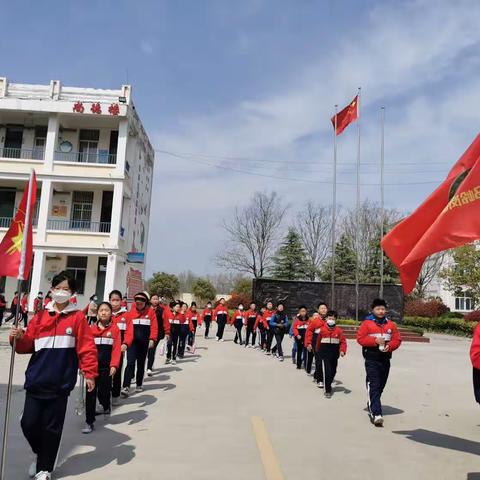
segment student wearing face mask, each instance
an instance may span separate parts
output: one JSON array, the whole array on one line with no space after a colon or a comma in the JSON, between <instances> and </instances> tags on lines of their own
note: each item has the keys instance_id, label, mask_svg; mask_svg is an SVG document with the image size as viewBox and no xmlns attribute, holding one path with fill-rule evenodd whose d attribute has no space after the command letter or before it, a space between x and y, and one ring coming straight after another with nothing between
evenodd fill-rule
<instances>
[{"instance_id":1,"label":"student wearing face mask","mask_svg":"<svg viewBox=\"0 0 480 480\"><path fill-rule=\"evenodd\" d=\"M324 325L328 308L325 302L320 302L318 306L317 311L312 317L307 328L305 339L305 344L307 348L307 372L310 373L311 369L311 358L315 357L315 370L313 375L314 381L318 387L323 388L324 384L322 362L316 349L318 335L322 326Z\"/></svg>"},{"instance_id":2,"label":"student wearing face mask","mask_svg":"<svg viewBox=\"0 0 480 480\"><path fill-rule=\"evenodd\" d=\"M213 315L213 320L217 322L217 335L216 333L217 341L223 342L224 340L223 338L225 326L229 321L229 314L228 309L226 306L225 298L221 298L218 305L215 309Z\"/></svg>"},{"instance_id":3,"label":"student wearing face mask","mask_svg":"<svg viewBox=\"0 0 480 480\"><path fill-rule=\"evenodd\" d=\"M160 297L156 294L152 294L150 298L150 302L155 314L157 325L158 333L158 337L155 343L154 347L148 350L147 375L149 377L153 376L153 368L154 364L155 356L159 342L167 337L168 342L168 335L167 330L169 330L169 323L163 320L164 312L164 305L160 301Z\"/></svg>"},{"instance_id":4,"label":"student wearing face mask","mask_svg":"<svg viewBox=\"0 0 480 480\"><path fill-rule=\"evenodd\" d=\"M84 312L86 314L87 318L89 324L94 324L97 318L96 316L97 314L97 304L98 298L96 294L95 294L90 297L88 305L85 307Z\"/></svg>"},{"instance_id":5,"label":"student wearing face mask","mask_svg":"<svg viewBox=\"0 0 480 480\"><path fill-rule=\"evenodd\" d=\"M250 348L255 347L256 337L256 322L259 316L258 312L256 310L256 305L253 301L250 305L249 310L245 313L246 323L246 336L245 347Z\"/></svg>"},{"instance_id":6,"label":"student wearing face mask","mask_svg":"<svg viewBox=\"0 0 480 480\"><path fill-rule=\"evenodd\" d=\"M276 349L278 353L279 360L283 362L284 358L282 345L283 339L286 333L288 333L289 327L289 323L287 315L284 309L284 305L280 302L277 306L277 309L275 313L271 318L269 324L270 328L273 332L276 342Z\"/></svg>"},{"instance_id":7,"label":"student wearing face mask","mask_svg":"<svg viewBox=\"0 0 480 480\"><path fill-rule=\"evenodd\" d=\"M209 334L211 322L213 317L212 303L208 302L206 306L201 315L202 323L206 324L205 325L205 339L209 339Z\"/></svg>"},{"instance_id":8,"label":"student wearing face mask","mask_svg":"<svg viewBox=\"0 0 480 480\"><path fill-rule=\"evenodd\" d=\"M183 320L180 325L180 332L178 348L178 358L183 359L185 354L185 349L187 344L187 340L189 336L193 331L194 328L191 317L189 313L188 303L182 303L181 307L181 311L183 316Z\"/></svg>"},{"instance_id":9,"label":"student wearing face mask","mask_svg":"<svg viewBox=\"0 0 480 480\"><path fill-rule=\"evenodd\" d=\"M243 345L242 334L242 330L245 323L245 316L244 307L242 303L240 303L232 317L232 322L236 330L236 333L234 341L235 344L240 343L240 345Z\"/></svg>"},{"instance_id":10,"label":"student wearing face mask","mask_svg":"<svg viewBox=\"0 0 480 480\"><path fill-rule=\"evenodd\" d=\"M177 355L179 348L179 344L181 332L181 326L187 321L184 312L182 314L181 303L177 302L173 303L172 309L172 313L170 317L170 342L168 346L167 353L166 363L172 363L172 366L176 364Z\"/></svg>"},{"instance_id":11,"label":"student wearing face mask","mask_svg":"<svg viewBox=\"0 0 480 480\"><path fill-rule=\"evenodd\" d=\"M111 411L112 378L118 369L120 364L121 348L121 341L120 332L112 317L112 305L107 302L103 302L98 305L97 316L97 322L92 325L91 328L97 350L98 360L98 375L95 387L92 391L87 391L85 404L86 420L86 424L81 433L87 434L91 433L94 429L96 413L96 406L97 396L100 405L102 406L104 415L109 415Z\"/></svg>"},{"instance_id":12,"label":"student wearing face mask","mask_svg":"<svg viewBox=\"0 0 480 480\"><path fill-rule=\"evenodd\" d=\"M299 307L298 313L293 323L293 332L297 348L296 355L296 365L297 369L302 369L302 358L304 362L306 358L305 349L306 351L304 343L306 330L308 326L308 315L306 306L303 305Z\"/></svg>"},{"instance_id":13,"label":"student wearing face mask","mask_svg":"<svg viewBox=\"0 0 480 480\"><path fill-rule=\"evenodd\" d=\"M399 332L395 323L386 317L386 302L382 299L375 299L371 304L372 313L362 323L357 332L357 341L362 347L362 351L365 361L366 381L369 400L367 405L371 421L376 426L382 427L384 422L382 414L381 396L386 385L390 369L390 361L394 350L398 349L401 344L401 337Z\"/></svg>"},{"instance_id":14,"label":"student wearing face mask","mask_svg":"<svg viewBox=\"0 0 480 480\"><path fill-rule=\"evenodd\" d=\"M325 321L317 335L315 351L318 351L318 357L321 363L319 368L322 369L322 364L325 372L324 376L325 382L325 397L329 399L332 395L332 388L331 386L336 374L339 356L343 357L346 353L347 349L347 344L345 336L342 329L336 325L337 315L336 311L331 310L327 312Z\"/></svg>"},{"instance_id":15,"label":"student wearing face mask","mask_svg":"<svg viewBox=\"0 0 480 480\"><path fill-rule=\"evenodd\" d=\"M266 308L262 307L255 323L254 327L254 331L256 331L258 327L259 335L259 346L262 351L266 350L267 346L267 332L269 327L265 317Z\"/></svg>"},{"instance_id":16,"label":"student wearing face mask","mask_svg":"<svg viewBox=\"0 0 480 480\"><path fill-rule=\"evenodd\" d=\"M30 477L40 480L50 480L55 464L62 434L68 398L76 383L78 368L84 375L88 392L93 390L98 372L97 351L92 334L84 314L68 302L76 287L75 280L66 272L61 272L52 279L51 301L47 307L32 318L26 330L20 327L12 329L10 336L11 345L16 338L15 350L20 354L32 354L25 375L25 402L21 423L22 430L33 451L35 458L29 470Z\"/></svg>"},{"instance_id":17,"label":"student wearing face mask","mask_svg":"<svg viewBox=\"0 0 480 480\"><path fill-rule=\"evenodd\" d=\"M270 322L272 318L275 313L275 311L273 307L273 303L270 301L266 303L266 308L263 314L264 321L264 325L266 325L266 355L271 355L271 351L272 343L274 337L274 333L273 328L270 328Z\"/></svg>"},{"instance_id":18,"label":"student wearing face mask","mask_svg":"<svg viewBox=\"0 0 480 480\"><path fill-rule=\"evenodd\" d=\"M187 348L193 349L195 343L196 331L199 324L199 320L200 316L198 311L196 302L192 302L190 308L187 312L187 317L190 323L193 327L193 331L189 332L188 337L188 341Z\"/></svg>"},{"instance_id":19,"label":"student wearing face mask","mask_svg":"<svg viewBox=\"0 0 480 480\"><path fill-rule=\"evenodd\" d=\"M121 393L122 396L127 397L130 393L130 386L136 367L136 392L143 392L143 382L145 370L145 366L148 350L154 347L156 341L158 336L158 328L155 313L149 304L149 296L144 292L138 292L134 298L134 302L129 313L129 316L133 324L134 336L133 341L127 352L127 365L125 370L123 386Z\"/></svg>"}]
</instances>

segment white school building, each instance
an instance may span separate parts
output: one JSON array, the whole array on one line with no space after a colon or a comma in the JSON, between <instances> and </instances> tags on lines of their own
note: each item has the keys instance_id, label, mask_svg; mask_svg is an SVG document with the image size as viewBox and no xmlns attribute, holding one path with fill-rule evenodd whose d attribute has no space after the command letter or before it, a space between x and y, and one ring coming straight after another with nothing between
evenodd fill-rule
<instances>
[{"instance_id":1,"label":"white school building","mask_svg":"<svg viewBox=\"0 0 480 480\"><path fill-rule=\"evenodd\" d=\"M154 162L154 152L131 99L131 86L125 85L118 89L105 89L66 87L56 80L47 85L35 85L10 83L7 78L0 77L0 241L7 230L18 207L25 183L32 169L37 173L37 201L35 206L33 234L34 258L29 282L30 307L39 290L47 293L53 276L66 268L78 281L78 305L84 306L91 295L96 294L103 299L114 287L131 296L143 287L144 266L146 258ZM16 279L0 277L0 290L10 302L16 288Z\"/></svg>"}]
</instances>

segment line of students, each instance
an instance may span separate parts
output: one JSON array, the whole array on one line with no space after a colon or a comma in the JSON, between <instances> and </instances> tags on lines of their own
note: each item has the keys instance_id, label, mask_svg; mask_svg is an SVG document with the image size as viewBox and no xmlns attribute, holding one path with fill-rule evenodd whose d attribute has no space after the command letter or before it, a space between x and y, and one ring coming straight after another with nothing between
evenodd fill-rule
<instances>
[{"instance_id":1,"label":"line of students","mask_svg":"<svg viewBox=\"0 0 480 480\"><path fill-rule=\"evenodd\" d=\"M286 315L283 303L279 303L275 310L272 302L268 302L258 313L255 303L251 304L249 310L245 311L241 303L228 321L236 328L235 343L247 347L255 346L257 329L259 333L258 347L268 356L275 354L280 361L284 361L283 340L287 333L293 338L292 361L298 370L305 369L306 373L313 376L313 380L319 388L324 389L325 398L332 398L332 385L337 371L338 359L346 355L347 343L343 331L337 324L337 312L330 310L324 302L319 303L317 310L310 317L305 306L300 306L295 317L290 321ZM387 382L392 354L401 345L401 337L395 323L387 318L386 302L382 299L375 299L371 306L371 313L361 324L357 332L357 341L362 347L362 352L365 362L367 392L368 396L367 407L371 421L376 426L383 426L381 396ZM218 325L217 339L222 339L224 326ZM245 344L242 337L244 327L246 331ZM315 363L314 374L311 373L314 359Z\"/></svg>"}]
</instances>

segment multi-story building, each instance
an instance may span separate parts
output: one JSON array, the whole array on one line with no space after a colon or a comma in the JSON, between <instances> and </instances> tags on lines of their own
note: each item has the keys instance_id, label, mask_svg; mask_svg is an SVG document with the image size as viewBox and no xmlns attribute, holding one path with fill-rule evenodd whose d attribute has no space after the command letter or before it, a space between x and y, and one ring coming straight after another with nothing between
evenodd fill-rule
<instances>
[{"instance_id":1,"label":"multi-story building","mask_svg":"<svg viewBox=\"0 0 480 480\"><path fill-rule=\"evenodd\" d=\"M33 230L34 254L32 270L29 281L30 305L39 291L47 292L53 275L64 269L70 271L78 281L78 303L83 306L94 293L101 299L114 287L130 294L143 287L143 275L147 246L154 161L154 152L131 99L131 86L125 85L117 90L65 87L58 81L51 81L49 85L12 84L0 76L0 241L7 230L19 204L24 185L32 169L36 171L38 187ZM12 298L16 285L16 279L2 277L0 281L0 292L4 291L8 300Z\"/></svg>"}]
</instances>

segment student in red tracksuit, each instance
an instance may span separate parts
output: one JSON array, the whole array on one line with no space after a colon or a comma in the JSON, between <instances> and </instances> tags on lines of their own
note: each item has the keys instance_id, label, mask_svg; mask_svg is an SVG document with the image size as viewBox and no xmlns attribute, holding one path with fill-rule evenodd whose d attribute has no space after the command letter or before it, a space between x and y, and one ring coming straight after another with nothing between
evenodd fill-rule
<instances>
[{"instance_id":1,"label":"student in red tracksuit","mask_svg":"<svg viewBox=\"0 0 480 480\"><path fill-rule=\"evenodd\" d=\"M182 311L181 302L174 303L172 315L171 314L169 321L170 321L171 343L168 349L166 363L170 363L171 362L174 366L176 363L176 359L179 352L180 346L180 339L183 325L188 325L188 321L185 314Z\"/></svg>"},{"instance_id":2,"label":"student in red tracksuit","mask_svg":"<svg viewBox=\"0 0 480 480\"><path fill-rule=\"evenodd\" d=\"M257 317L254 327L254 331L259 330L260 334L260 340L259 345L261 350L265 350L267 347L267 332L269 328L268 322L266 321L265 316L266 308L262 307L260 313Z\"/></svg>"},{"instance_id":3,"label":"student in red tracksuit","mask_svg":"<svg viewBox=\"0 0 480 480\"><path fill-rule=\"evenodd\" d=\"M87 391L85 404L86 420L86 424L81 433L87 434L91 433L94 429L97 395L100 405L102 406L104 415L108 415L112 412L110 402L112 387L112 378L119 368L121 352L121 340L120 331L112 317L112 305L107 302L103 302L98 305L97 314L98 320L91 327L98 354L98 375L95 387L92 391Z\"/></svg>"},{"instance_id":4,"label":"student in red tracksuit","mask_svg":"<svg viewBox=\"0 0 480 480\"><path fill-rule=\"evenodd\" d=\"M143 382L145 370L145 366L148 350L154 347L158 334L158 329L156 317L154 310L150 307L148 295L144 292L138 292L134 298L134 302L129 313L129 316L133 324L134 336L133 341L127 352L127 364L124 375L123 388L121 392L122 396L127 397L130 392L130 385L133 378L136 365L136 392L143 392Z\"/></svg>"},{"instance_id":5,"label":"student in red tracksuit","mask_svg":"<svg viewBox=\"0 0 480 480\"><path fill-rule=\"evenodd\" d=\"M187 312L188 317L189 321L193 326L193 331L189 333L188 337L188 341L187 348L192 348L195 343L196 331L199 324L200 319L200 315L198 311L196 302L192 302L190 308Z\"/></svg>"},{"instance_id":6,"label":"student in red tracksuit","mask_svg":"<svg viewBox=\"0 0 480 480\"><path fill-rule=\"evenodd\" d=\"M113 378L112 387L112 405L115 406L119 405L119 401L122 383L122 371L125 353L131 345L133 341L133 323L126 309L122 305L122 293L118 290L113 290L109 295L109 301L112 306L112 318L120 332L121 347L120 364Z\"/></svg>"},{"instance_id":7,"label":"student in red tracksuit","mask_svg":"<svg viewBox=\"0 0 480 480\"><path fill-rule=\"evenodd\" d=\"M307 308L303 305L299 307L298 313L293 323L293 330L294 336L297 346L297 359L296 363L297 369L302 369L302 358L306 360L305 347L305 336L308 325L308 317Z\"/></svg>"},{"instance_id":8,"label":"student in red tracksuit","mask_svg":"<svg viewBox=\"0 0 480 480\"><path fill-rule=\"evenodd\" d=\"M266 355L271 355L271 351L272 343L274 337L274 333L273 328L270 328L270 322L272 318L276 312L273 307L273 303L270 301L266 303L266 308L263 314L263 317L267 326L266 331Z\"/></svg>"},{"instance_id":9,"label":"student in red tracksuit","mask_svg":"<svg viewBox=\"0 0 480 480\"><path fill-rule=\"evenodd\" d=\"M151 305L155 313L157 323L158 335L157 341L155 342L155 346L151 349L149 349L147 357L148 358L147 365L147 374L149 377L153 376L153 368L154 364L155 356L159 342L167 337L168 342L168 333L166 332L167 328L169 331L169 323L164 321L163 317L165 308L169 308L165 305L165 301L161 302L158 294L152 294L150 300Z\"/></svg>"},{"instance_id":10,"label":"student in red tracksuit","mask_svg":"<svg viewBox=\"0 0 480 480\"><path fill-rule=\"evenodd\" d=\"M256 322L259 315L256 309L256 305L253 301L248 309L245 313L246 323L246 336L245 347L250 348L255 347L256 335ZM249 342L251 337L251 343Z\"/></svg>"},{"instance_id":11,"label":"student in red tracksuit","mask_svg":"<svg viewBox=\"0 0 480 480\"><path fill-rule=\"evenodd\" d=\"M229 321L229 314L228 309L226 306L225 298L221 298L217 306L214 311L213 316L213 320L217 322L217 332L216 336L218 341L223 341L224 330L226 325Z\"/></svg>"},{"instance_id":12,"label":"student in red tracksuit","mask_svg":"<svg viewBox=\"0 0 480 480\"><path fill-rule=\"evenodd\" d=\"M29 476L44 480L50 480L55 465L62 434L68 398L76 383L79 368L84 376L88 391L95 389L95 379L98 373L97 352L93 337L84 314L68 302L76 287L75 280L66 272L61 272L52 279L52 301L45 309L33 317L26 330L22 328L12 328L10 342L16 339L15 349L18 354L32 354L25 375L25 402L21 422L22 430L36 457L29 470Z\"/></svg>"},{"instance_id":13,"label":"student in red tracksuit","mask_svg":"<svg viewBox=\"0 0 480 480\"><path fill-rule=\"evenodd\" d=\"M234 341L235 344L239 343L241 345L245 344L242 339L242 330L246 322L246 318L243 304L240 303L232 317L231 323L233 324L236 330L236 333Z\"/></svg>"},{"instance_id":14,"label":"student in red tracksuit","mask_svg":"<svg viewBox=\"0 0 480 480\"><path fill-rule=\"evenodd\" d=\"M401 337L399 332L395 323L386 317L386 302L382 299L375 299L372 304L372 314L365 319L360 326L357 332L357 342L362 346L362 350L365 361L366 377L366 381L369 398L367 406L372 423L376 426L383 426L383 422L381 400L381 396L386 385L390 368L390 361L393 351L399 348L401 341Z\"/></svg>"},{"instance_id":15,"label":"student in red tracksuit","mask_svg":"<svg viewBox=\"0 0 480 480\"><path fill-rule=\"evenodd\" d=\"M21 305L22 319L25 327L27 327L28 319L28 295L29 294L25 293L22 298L21 301Z\"/></svg>"},{"instance_id":16,"label":"student in red tracksuit","mask_svg":"<svg viewBox=\"0 0 480 480\"><path fill-rule=\"evenodd\" d=\"M309 355L314 355L315 361L315 370L313 376L316 383L319 388L323 388L323 371L321 358L319 356L316 348L317 342L316 340L321 328L324 324L326 315L328 308L324 302L321 302L316 313L312 317L307 328L305 339L305 343L308 352L307 357L307 364L309 359ZM309 372L308 367L306 372Z\"/></svg>"},{"instance_id":17,"label":"student in red tracksuit","mask_svg":"<svg viewBox=\"0 0 480 480\"><path fill-rule=\"evenodd\" d=\"M205 324L205 338L207 339L209 338L209 334L211 322L213 318L212 302L208 302L205 308L202 313L201 317L201 321Z\"/></svg>"},{"instance_id":18,"label":"student in red tracksuit","mask_svg":"<svg viewBox=\"0 0 480 480\"><path fill-rule=\"evenodd\" d=\"M473 381L474 395L477 403L480 403L480 323L478 323L474 330L473 335L472 341L470 349L470 357L472 365L473 371Z\"/></svg>"},{"instance_id":19,"label":"student in red tracksuit","mask_svg":"<svg viewBox=\"0 0 480 480\"><path fill-rule=\"evenodd\" d=\"M320 331L317 336L315 350L319 352L318 356L323 365L325 372L325 397L330 398L332 394L332 388L331 386L336 374L338 361L339 357L343 357L346 353L347 349L347 344L345 336L342 329L335 324L338 316L336 311L331 310L327 312L325 323L320 327Z\"/></svg>"},{"instance_id":20,"label":"student in red tracksuit","mask_svg":"<svg viewBox=\"0 0 480 480\"><path fill-rule=\"evenodd\" d=\"M184 322L180 324L180 333L178 349L178 357L183 360L184 356L188 337L192 333L194 329L191 316L189 313L188 303L182 303L181 311L184 316Z\"/></svg>"}]
</instances>

